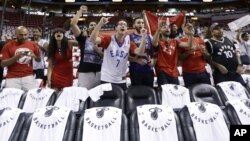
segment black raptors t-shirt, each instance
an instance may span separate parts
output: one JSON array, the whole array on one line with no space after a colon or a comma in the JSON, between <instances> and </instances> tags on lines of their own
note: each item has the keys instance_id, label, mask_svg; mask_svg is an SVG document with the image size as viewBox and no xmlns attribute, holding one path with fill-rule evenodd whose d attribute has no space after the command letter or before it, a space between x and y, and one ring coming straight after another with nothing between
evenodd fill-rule
<instances>
[{"instance_id":1,"label":"black raptors t-shirt","mask_svg":"<svg viewBox=\"0 0 250 141\"><path fill-rule=\"evenodd\" d=\"M213 39L209 39L206 43L208 51L211 55L213 59L213 61L220 64L224 66L229 70L227 71L235 72L237 68L238 64L238 63L235 50L236 49L234 45L228 38L224 37L223 37L221 41Z\"/></svg>"}]
</instances>

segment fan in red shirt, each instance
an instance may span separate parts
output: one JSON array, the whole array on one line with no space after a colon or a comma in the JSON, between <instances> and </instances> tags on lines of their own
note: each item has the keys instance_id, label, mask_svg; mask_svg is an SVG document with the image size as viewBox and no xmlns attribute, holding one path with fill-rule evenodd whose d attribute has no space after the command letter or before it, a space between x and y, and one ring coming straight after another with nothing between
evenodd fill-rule
<instances>
[{"instance_id":1,"label":"fan in red shirt","mask_svg":"<svg viewBox=\"0 0 250 141\"><path fill-rule=\"evenodd\" d=\"M185 85L185 87L189 87L192 85L202 83L211 84L210 77L210 76L207 72L205 67L206 65L205 54L207 54L207 50L206 52L204 41L198 37L193 37L194 33L194 28L192 24L191 23L187 23L184 28L184 30L185 36L179 40L180 43L184 43L188 42L188 36L192 36L192 41L189 47L188 48L184 48L181 50L182 56L182 61L183 77ZM193 34L187 35L186 33L190 31L190 30L193 31Z\"/></svg>"},{"instance_id":2,"label":"fan in red shirt","mask_svg":"<svg viewBox=\"0 0 250 141\"><path fill-rule=\"evenodd\" d=\"M53 35L51 36L48 51L48 60L49 58L48 71L47 82L49 87L59 90L65 87L67 87L72 86L73 82L73 73L72 54L72 46L77 45L78 45L77 41L72 40L68 40L65 36L65 30L61 28L57 28L53 30Z\"/></svg>"},{"instance_id":3,"label":"fan in red shirt","mask_svg":"<svg viewBox=\"0 0 250 141\"><path fill-rule=\"evenodd\" d=\"M25 90L29 90L30 89L35 88L35 81L33 75L32 61L33 57L36 61L40 61L40 55L39 48L34 42L26 40L28 39L28 30L25 26L20 26L16 28L16 39L12 40L5 44L5 45L2 50L2 59L1 66L3 67L7 67L8 69L6 79L6 87L17 88Z\"/></svg>"}]
</instances>

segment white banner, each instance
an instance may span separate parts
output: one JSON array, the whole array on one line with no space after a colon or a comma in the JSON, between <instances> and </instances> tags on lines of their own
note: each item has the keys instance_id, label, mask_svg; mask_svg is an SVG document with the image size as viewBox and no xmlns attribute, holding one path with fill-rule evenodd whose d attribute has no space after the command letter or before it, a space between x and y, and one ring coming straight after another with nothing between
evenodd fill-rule
<instances>
[{"instance_id":1,"label":"white banner","mask_svg":"<svg viewBox=\"0 0 250 141\"><path fill-rule=\"evenodd\" d=\"M231 31L235 31L241 28L246 26L246 25L250 24L250 15L245 15L247 16L244 16L240 18L229 23L228 24L229 27Z\"/></svg>"}]
</instances>

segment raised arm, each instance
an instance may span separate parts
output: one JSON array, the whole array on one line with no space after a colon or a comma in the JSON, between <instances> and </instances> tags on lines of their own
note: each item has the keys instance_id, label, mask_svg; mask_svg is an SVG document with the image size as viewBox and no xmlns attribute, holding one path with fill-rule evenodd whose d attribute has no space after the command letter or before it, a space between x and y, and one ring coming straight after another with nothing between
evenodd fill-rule
<instances>
[{"instance_id":1,"label":"raised arm","mask_svg":"<svg viewBox=\"0 0 250 141\"><path fill-rule=\"evenodd\" d=\"M72 46L78 46L79 45L77 41L75 40L68 40L68 44L71 49L74 47Z\"/></svg>"},{"instance_id":2,"label":"raised arm","mask_svg":"<svg viewBox=\"0 0 250 141\"><path fill-rule=\"evenodd\" d=\"M155 47L159 46L158 45L159 40L160 36L161 29L163 26L163 22L161 17L159 20L158 18L158 27L153 37L152 41L152 45Z\"/></svg>"},{"instance_id":3,"label":"raised arm","mask_svg":"<svg viewBox=\"0 0 250 141\"><path fill-rule=\"evenodd\" d=\"M193 47L192 38L193 40L194 33L194 29L192 25L191 24L187 24L185 28L184 29L185 35L188 39L188 42L179 42L179 47L188 48L188 47L191 48Z\"/></svg>"},{"instance_id":4,"label":"raised arm","mask_svg":"<svg viewBox=\"0 0 250 141\"><path fill-rule=\"evenodd\" d=\"M92 32L90 36L90 40L94 43L96 44L100 44L101 43L101 39L99 36L98 38L99 32L100 31L102 26L108 23L110 18L102 17L99 22L96 26L94 30Z\"/></svg>"},{"instance_id":5,"label":"raised arm","mask_svg":"<svg viewBox=\"0 0 250 141\"><path fill-rule=\"evenodd\" d=\"M81 31L78 25L77 24L79 19L83 13L87 13L88 8L86 7L88 6L82 5L78 11L77 12L75 16L71 19L71 23L70 23L72 30L73 34L77 37L81 34Z\"/></svg>"},{"instance_id":6,"label":"raised arm","mask_svg":"<svg viewBox=\"0 0 250 141\"><path fill-rule=\"evenodd\" d=\"M134 53L137 55L141 56L145 56L145 50L146 42L147 30L144 28L142 28L141 31L142 37L141 42L139 47L135 49Z\"/></svg>"}]
</instances>

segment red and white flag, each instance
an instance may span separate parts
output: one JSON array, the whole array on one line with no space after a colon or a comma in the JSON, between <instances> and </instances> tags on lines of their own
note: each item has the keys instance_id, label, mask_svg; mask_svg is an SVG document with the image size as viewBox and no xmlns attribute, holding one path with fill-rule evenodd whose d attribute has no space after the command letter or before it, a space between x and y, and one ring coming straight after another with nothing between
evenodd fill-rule
<instances>
[{"instance_id":1,"label":"red and white flag","mask_svg":"<svg viewBox=\"0 0 250 141\"><path fill-rule=\"evenodd\" d=\"M152 13L148 11L145 11L145 22L146 22L145 24L148 31L151 35L155 35L154 34L157 29L158 23L158 16L157 16ZM179 15L171 17L164 17L161 19L167 23L165 24L175 24L179 27L181 27L182 23L184 22L185 14L184 12L181 12Z\"/></svg>"}]
</instances>

